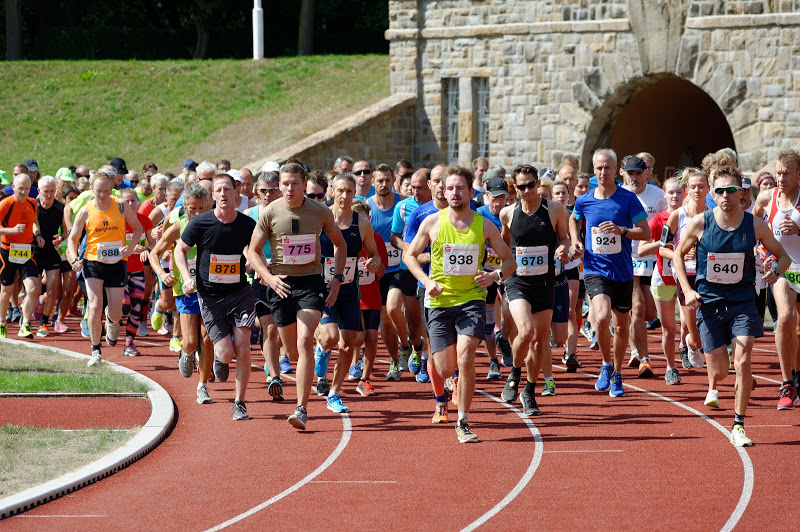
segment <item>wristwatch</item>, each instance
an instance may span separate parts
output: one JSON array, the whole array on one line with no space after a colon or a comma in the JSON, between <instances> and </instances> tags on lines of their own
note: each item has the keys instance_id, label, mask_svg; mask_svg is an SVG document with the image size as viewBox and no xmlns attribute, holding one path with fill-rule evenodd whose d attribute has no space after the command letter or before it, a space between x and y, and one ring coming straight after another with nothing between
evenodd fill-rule
<instances>
[{"instance_id":1,"label":"wristwatch","mask_svg":"<svg viewBox=\"0 0 800 532\"><path fill-rule=\"evenodd\" d=\"M779 267L777 262L773 262L771 268L774 273L775 273L776 277L780 277L781 275Z\"/></svg>"},{"instance_id":2,"label":"wristwatch","mask_svg":"<svg viewBox=\"0 0 800 532\"><path fill-rule=\"evenodd\" d=\"M629 231L627 227L623 227L622 231L621 236L625 237L628 232Z\"/></svg>"},{"instance_id":3,"label":"wristwatch","mask_svg":"<svg viewBox=\"0 0 800 532\"><path fill-rule=\"evenodd\" d=\"M344 281L344 275L340 273L338 273L333 275L333 278L341 282L342 284Z\"/></svg>"},{"instance_id":4,"label":"wristwatch","mask_svg":"<svg viewBox=\"0 0 800 532\"><path fill-rule=\"evenodd\" d=\"M498 269L494 271L496 271L498 275L498 282L503 280L503 273L501 269Z\"/></svg>"}]
</instances>

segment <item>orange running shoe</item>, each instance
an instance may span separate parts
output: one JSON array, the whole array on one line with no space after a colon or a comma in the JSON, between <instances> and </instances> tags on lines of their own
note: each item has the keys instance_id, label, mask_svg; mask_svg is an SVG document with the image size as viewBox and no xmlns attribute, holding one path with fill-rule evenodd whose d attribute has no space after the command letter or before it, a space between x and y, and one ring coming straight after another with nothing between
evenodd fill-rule
<instances>
[{"instance_id":1,"label":"orange running shoe","mask_svg":"<svg viewBox=\"0 0 800 532\"><path fill-rule=\"evenodd\" d=\"M453 389L452 396L451 400L456 407L458 404L458 377L453 377Z\"/></svg>"},{"instance_id":2,"label":"orange running shoe","mask_svg":"<svg viewBox=\"0 0 800 532\"><path fill-rule=\"evenodd\" d=\"M374 389L369 380L363 380L359 382L357 387L357 391L364 397L372 395L374 393Z\"/></svg>"},{"instance_id":3,"label":"orange running shoe","mask_svg":"<svg viewBox=\"0 0 800 532\"><path fill-rule=\"evenodd\" d=\"M435 411L432 419L432 423L448 423L448 406L446 402L437 402Z\"/></svg>"}]
</instances>

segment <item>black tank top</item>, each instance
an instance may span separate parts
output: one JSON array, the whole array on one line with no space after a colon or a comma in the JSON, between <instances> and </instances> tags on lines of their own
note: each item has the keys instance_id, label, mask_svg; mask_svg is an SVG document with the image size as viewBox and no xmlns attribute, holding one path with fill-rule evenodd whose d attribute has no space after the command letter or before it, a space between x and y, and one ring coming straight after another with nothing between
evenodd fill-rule
<instances>
[{"instance_id":1,"label":"black tank top","mask_svg":"<svg viewBox=\"0 0 800 532\"><path fill-rule=\"evenodd\" d=\"M511 249L516 261L517 253L517 247L524 247L547 246L547 259L548 269L546 274L533 276L517 276L516 271L513 275L524 281L539 281L546 280L551 282L554 278L554 253L558 243L557 235L551 223L546 200L542 198L540 206L534 213L528 215L523 211L519 202L515 205L512 217L511 232Z\"/></svg>"}]
</instances>

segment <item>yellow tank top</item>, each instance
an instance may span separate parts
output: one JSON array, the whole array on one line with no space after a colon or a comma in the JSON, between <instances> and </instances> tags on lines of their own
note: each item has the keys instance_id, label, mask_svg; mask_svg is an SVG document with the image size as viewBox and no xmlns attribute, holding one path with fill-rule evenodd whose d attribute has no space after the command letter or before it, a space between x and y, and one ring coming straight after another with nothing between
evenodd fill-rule
<instances>
[{"instance_id":1,"label":"yellow tank top","mask_svg":"<svg viewBox=\"0 0 800 532\"><path fill-rule=\"evenodd\" d=\"M483 232L484 217L475 213L471 226L465 231L458 231L449 220L449 209L444 209L439 212L440 222L438 237L431 244L431 253L430 278L444 288L438 297L430 299L430 308L445 308L463 304L470 301L485 300L486 292L474 279L478 272L482 270L485 257L485 238Z\"/></svg>"},{"instance_id":2,"label":"yellow tank top","mask_svg":"<svg viewBox=\"0 0 800 532\"><path fill-rule=\"evenodd\" d=\"M86 243L85 259L110 264L118 263L121 258L120 248L125 245L126 237L126 222L122 214L119 201L112 195L110 208L102 212L96 208L93 201L89 201L85 207L88 213L88 217L86 225L87 238Z\"/></svg>"}]
</instances>

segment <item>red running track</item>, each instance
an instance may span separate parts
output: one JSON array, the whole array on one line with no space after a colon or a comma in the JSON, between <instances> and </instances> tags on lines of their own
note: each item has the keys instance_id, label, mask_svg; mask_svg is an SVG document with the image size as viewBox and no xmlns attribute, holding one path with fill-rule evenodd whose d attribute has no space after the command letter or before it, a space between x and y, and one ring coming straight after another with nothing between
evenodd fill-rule
<instances>
[{"instance_id":1,"label":"red running track","mask_svg":"<svg viewBox=\"0 0 800 532\"><path fill-rule=\"evenodd\" d=\"M342 399L352 409L348 417L327 412L323 399L313 396L309 409L309 430L300 434L285 422L294 407L294 386L285 386L286 402L270 401L262 373L254 370L247 399L250 422L232 422L233 382L209 385L215 404L199 406L195 401L196 378L182 379L176 367L177 356L166 349L166 339L152 336L139 342L143 357L122 357L122 347L104 348L104 358L136 370L159 382L173 397L178 410L177 424L168 438L147 457L105 480L1 523L0 527L18 530L206 530L233 520L231 530L350 529L364 527L382 530L463 529L482 522L486 529L525 530L545 525L549 530L658 529L719 530L735 525L739 529L793 529L800 513L792 499L799 440L799 411L776 412L778 367L772 335L757 342L753 368L761 383L754 392L745 427L757 446L739 453L713 423L731 429L733 375L720 389L721 410L710 411L702 405L707 384L705 370L681 370L684 384L668 387L663 380L664 360L653 358L658 379L636 379L634 369L624 371L626 383L678 402L628 388L626 398L614 399L594 390L594 376L568 373L556 365L557 396L538 399L543 415L527 423L519 414L487 396L477 393L470 422L482 442L476 445L458 445L452 425L430 425L433 404L429 385L416 384L406 373L398 384L382 381L388 364L379 362L374 382L376 395L362 399L348 382ZM87 353L89 342L71 333L46 339L48 344ZM486 381L487 359L479 356L478 388L497 398L505 381ZM578 353L588 374L597 371L599 355L582 347ZM656 354L660 337L653 333L649 347Z\"/></svg>"}]
</instances>

